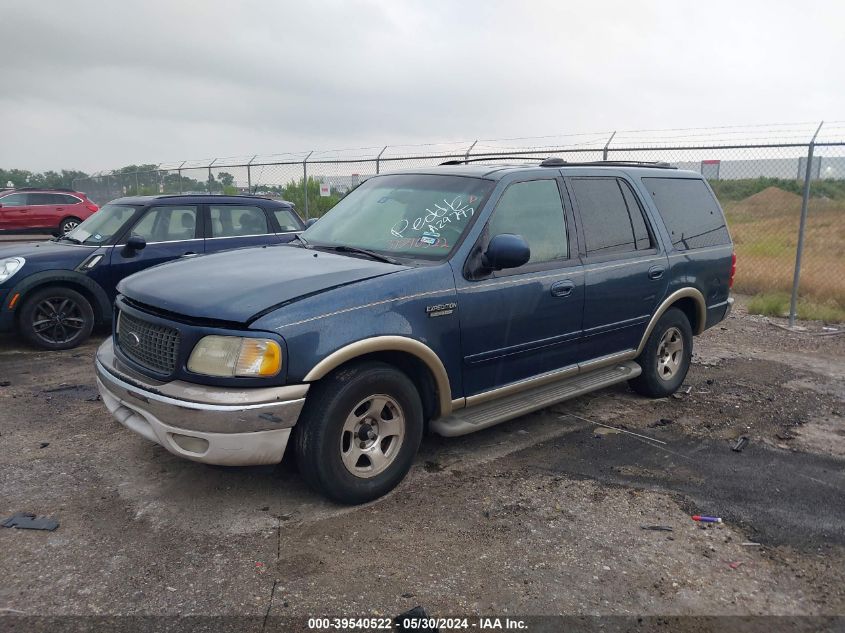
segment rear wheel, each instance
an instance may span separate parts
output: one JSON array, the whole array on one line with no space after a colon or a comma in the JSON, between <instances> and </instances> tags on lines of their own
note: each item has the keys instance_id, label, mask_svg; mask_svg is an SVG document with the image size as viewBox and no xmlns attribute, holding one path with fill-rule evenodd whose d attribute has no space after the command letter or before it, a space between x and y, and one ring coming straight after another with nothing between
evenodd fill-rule
<instances>
[{"instance_id":1,"label":"rear wheel","mask_svg":"<svg viewBox=\"0 0 845 633\"><path fill-rule=\"evenodd\" d=\"M637 360L642 369L641 375L629 382L632 388L640 394L652 397L665 397L675 392L684 381L691 362L693 343L692 331L688 318L680 309L670 308L661 316L650 335L640 356Z\"/></svg>"},{"instance_id":2,"label":"rear wheel","mask_svg":"<svg viewBox=\"0 0 845 633\"><path fill-rule=\"evenodd\" d=\"M81 219L74 217L70 217L63 220L60 225L59 230L61 234L65 234L74 229L81 223Z\"/></svg>"},{"instance_id":3,"label":"rear wheel","mask_svg":"<svg viewBox=\"0 0 845 633\"><path fill-rule=\"evenodd\" d=\"M351 504L363 503L380 497L398 485L410 468L422 438L423 422L422 404L415 386L405 374L385 363L369 362L340 369L314 386L309 393L304 411L295 429L294 447L300 472L309 485L334 501Z\"/></svg>"},{"instance_id":4,"label":"rear wheel","mask_svg":"<svg viewBox=\"0 0 845 633\"><path fill-rule=\"evenodd\" d=\"M22 305L18 322L21 334L31 343L44 349L55 350L69 349L78 346L90 336L94 323L94 314L91 304L82 294L71 289L62 287L48 287L35 292L27 298Z\"/></svg>"}]
</instances>

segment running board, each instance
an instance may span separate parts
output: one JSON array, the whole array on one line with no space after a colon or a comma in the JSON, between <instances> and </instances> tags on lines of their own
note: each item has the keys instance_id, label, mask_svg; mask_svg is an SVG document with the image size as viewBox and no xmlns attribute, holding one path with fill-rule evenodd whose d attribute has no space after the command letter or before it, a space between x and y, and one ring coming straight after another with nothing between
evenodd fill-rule
<instances>
[{"instance_id":1,"label":"running board","mask_svg":"<svg viewBox=\"0 0 845 633\"><path fill-rule=\"evenodd\" d=\"M514 418L587 393L635 378L640 375L642 370L638 364L632 361L628 361L567 378L460 410L430 422L430 429L441 436L450 437L463 435L487 428Z\"/></svg>"}]
</instances>

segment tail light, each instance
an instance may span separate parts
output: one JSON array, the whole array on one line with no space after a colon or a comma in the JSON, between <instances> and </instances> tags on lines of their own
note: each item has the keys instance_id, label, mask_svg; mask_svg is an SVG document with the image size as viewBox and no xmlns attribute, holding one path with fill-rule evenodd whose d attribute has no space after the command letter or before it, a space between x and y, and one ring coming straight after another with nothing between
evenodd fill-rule
<instances>
[{"instance_id":1,"label":"tail light","mask_svg":"<svg viewBox=\"0 0 845 633\"><path fill-rule=\"evenodd\" d=\"M733 288L734 279L736 271L736 264L737 260L736 253L732 253L731 267L729 279L729 288Z\"/></svg>"},{"instance_id":2,"label":"tail light","mask_svg":"<svg viewBox=\"0 0 845 633\"><path fill-rule=\"evenodd\" d=\"M89 211L94 212L98 211L99 207L96 204L89 202L85 204L85 206Z\"/></svg>"}]
</instances>

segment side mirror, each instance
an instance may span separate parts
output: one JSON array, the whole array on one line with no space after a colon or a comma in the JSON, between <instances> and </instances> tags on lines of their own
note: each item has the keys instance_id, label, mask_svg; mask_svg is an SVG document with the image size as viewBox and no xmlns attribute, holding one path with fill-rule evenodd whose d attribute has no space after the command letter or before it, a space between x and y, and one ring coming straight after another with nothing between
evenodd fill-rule
<instances>
[{"instance_id":1,"label":"side mirror","mask_svg":"<svg viewBox=\"0 0 845 633\"><path fill-rule=\"evenodd\" d=\"M124 257L132 257L139 251L143 250L146 246L146 241L143 237L135 235L131 235L128 239L121 253Z\"/></svg>"},{"instance_id":2,"label":"side mirror","mask_svg":"<svg viewBox=\"0 0 845 633\"><path fill-rule=\"evenodd\" d=\"M310 218L305 222L306 228L310 227L316 223L318 219L319 218Z\"/></svg>"},{"instance_id":3,"label":"side mirror","mask_svg":"<svg viewBox=\"0 0 845 633\"><path fill-rule=\"evenodd\" d=\"M494 271L520 267L528 262L531 256L529 244L521 235L509 234L500 234L495 236L490 240L486 251L482 257L482 265L486 268Z\"/></svg>"}]
</instances>

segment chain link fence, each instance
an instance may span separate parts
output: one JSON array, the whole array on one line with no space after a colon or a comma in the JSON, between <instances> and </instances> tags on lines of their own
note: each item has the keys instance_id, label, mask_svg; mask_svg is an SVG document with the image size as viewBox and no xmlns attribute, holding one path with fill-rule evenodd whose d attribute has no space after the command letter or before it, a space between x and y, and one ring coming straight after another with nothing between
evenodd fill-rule
<instances>
[{"instance_id":1,"label":"chain link fence","mask_svg":"<svg viewBox=\"0 0 845 633\"><path fill-rule=\"evenodd\" d=\"M789 311L792 322L796 315L828 321L845 321L845 120L820 125L815 123L649 131L626 131L558 136L301 152L264 156L223 158L163 164L141 171L113 170L74 181L74 187L101 204L120 196L188 193L253 194L280 198L293 202L303 218L320 217L357 185L376 174L436 165L445 161L470 159L482 162L530 162L557 155L568 161L659 161L700 173L708 180L725 211L739 258L734 288L739 292L754 295L758 310L772 315Z\"/></svg>"}]
</instances>

